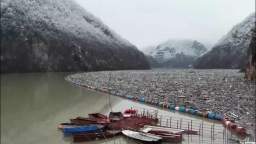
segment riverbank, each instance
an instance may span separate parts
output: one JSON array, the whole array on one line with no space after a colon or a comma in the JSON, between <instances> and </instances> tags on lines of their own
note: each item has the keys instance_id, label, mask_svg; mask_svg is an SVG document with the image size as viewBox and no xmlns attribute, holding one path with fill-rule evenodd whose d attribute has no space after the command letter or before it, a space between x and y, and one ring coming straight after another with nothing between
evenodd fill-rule
<instances>
[{"instance_id":1,"label":"riverbank","mask_svg":"<svg viewBox=\"0 0 256 144\"><path fill-rule=\"evenodd\" d=\"M179 103L181 97L191 106L201 110L209 110L218 113L223 114L225 113L237 115L239 124L247 128L250 134L254 135L255 127L255 99L254 95L255 89L255 84L243 79L243 73L239 73L239 70L191 70L160 70L138 71L129 71L95 72L76 74L68 76L66 79L71 82L82 86L86 86L108 92L113 95L124 97L128 97L130 96L147 101L152 101L156 103L162 103L175 104Z\"/></svg>"}]
</instances>

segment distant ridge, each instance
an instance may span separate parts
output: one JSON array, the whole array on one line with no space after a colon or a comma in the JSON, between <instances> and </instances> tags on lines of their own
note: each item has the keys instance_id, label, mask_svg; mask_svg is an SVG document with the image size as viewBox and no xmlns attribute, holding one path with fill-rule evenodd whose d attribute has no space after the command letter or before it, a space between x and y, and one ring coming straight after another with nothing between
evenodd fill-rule
<instances>
[{"instance_id":1,"label":"distant ridge","mask_svg":"<svg viewBox=\"0 0 256 144\"><path fill-rule=\"evenodd\" d=\"M175 40L171 39L156 46L152 46L145 49L144 48L144 53L147 55L149 60L152 67L175 68L187 68L191 67L191 66L196 59L207 51L207 48L201 43L195 40Z\"/></svg>"}]
</instances>

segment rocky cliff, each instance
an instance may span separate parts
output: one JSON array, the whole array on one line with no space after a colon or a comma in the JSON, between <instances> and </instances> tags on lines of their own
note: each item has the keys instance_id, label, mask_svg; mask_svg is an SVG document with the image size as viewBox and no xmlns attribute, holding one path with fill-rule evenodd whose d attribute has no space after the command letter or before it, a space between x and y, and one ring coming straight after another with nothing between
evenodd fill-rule
<instances>
[{"instance_id":1,"label":"rocky cliff","mask_svg":"<svg viewBox=\"0 0 256 144\"><path fill-rule=\"evenodd\" d=\"M133 45L126 40L122 38L105 25L98 19L71 0L1 0L1 54L0 58L1 62L1 72L30 72L53 71L83 71L106 70L129 69L148 69L149 65L145 56Z\"/></svg>"},{"instance_id":2,"label":"rocky cliff","mask_svg":"<svg viewBox=\"0 0 256 144\"><path fill-rule=\"evenodd\" d=\"M249 48L248 53L248 62L246 66L245 77L249 80L256 80L256 27L255 27L252 33L252 37Z\"/></svg>"}]
</instances>

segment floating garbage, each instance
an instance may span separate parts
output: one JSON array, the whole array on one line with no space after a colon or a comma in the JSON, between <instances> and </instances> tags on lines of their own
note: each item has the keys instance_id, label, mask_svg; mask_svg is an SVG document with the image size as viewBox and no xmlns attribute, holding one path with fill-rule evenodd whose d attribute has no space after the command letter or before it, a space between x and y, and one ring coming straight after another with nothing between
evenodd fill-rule
<instances>
[{"instance_id":1,"label":"floating garbage","mask_svg":"<svg viewBox=\"0 0 256 144\"><path fill-rule=\"evenodd\" d=\"M186 108L183 106L179 107L179 110L177 111L182 112L186 112Z\"/></svg>"}]
</instances>

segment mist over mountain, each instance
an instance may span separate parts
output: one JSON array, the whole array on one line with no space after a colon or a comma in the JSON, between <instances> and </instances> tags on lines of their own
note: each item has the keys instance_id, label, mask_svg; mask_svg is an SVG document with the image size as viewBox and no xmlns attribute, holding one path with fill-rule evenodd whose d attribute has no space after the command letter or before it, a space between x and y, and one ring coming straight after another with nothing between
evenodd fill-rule
<instances>
[{"instance_id":1,"label":"mist over mountain","mask_svg":"<svg viewBox=\"0 0 256 144\"><path fill-rule=\"evenodd\" d=\"M231 69L244 68L247 62L247 54L250 42L252 38L252 29L255 28L255 13L253 13L240 23L236 25L224 36L219 40L209 52L205 54L201 57L197 59L194 65L195 68L226 68Z\"/></svg>"},{"instance_id":2,"label":"mist over mountain","mask_svg":"<svg viewBox=\"0 0 256 144\"><path fill-rule=\"evenodd\" d=\"M148 57L149 60L152 67L176 68L187 68L191 67L191 66L195 60L207 51L207 48L201 43L195 40L169 40L167 41L162 43L156 46L152 46L147 48L145 48L144 52Z\"/></svg>"},{"instance_id":3,"label":"mist over mountain","mask_svg":"<svg viewBox=\"0 0 256 144\"><path fill-rule=\"evenodd\" d=\"M137 49L133 44L122 38L97 18L82 8L73 1L71 0L1 0L1 72L28 72L51 71L83 71L106 70L129 69L148 69L149 65L144 54Z\"/></svg>"}]
</instances>

